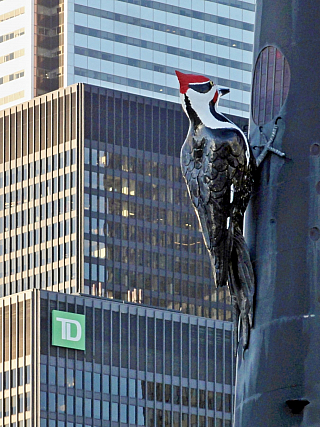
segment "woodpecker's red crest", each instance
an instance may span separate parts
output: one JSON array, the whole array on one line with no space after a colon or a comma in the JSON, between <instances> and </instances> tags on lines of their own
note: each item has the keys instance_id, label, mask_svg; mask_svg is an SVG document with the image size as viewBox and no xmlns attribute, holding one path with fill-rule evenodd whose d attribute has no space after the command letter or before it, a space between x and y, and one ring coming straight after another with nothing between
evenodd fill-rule
<instances>
[{"instance_id":1,"label":"woodpecker's red crest","mask_svg":"<svg viewBox=\"0 0 320 427\"><path fill-rule=\"evenodd\" d=\"M204 76L191 74L185 74L176 70L175 72L179 81L180 85L180 93L185 94L189 88L189 84L202 83L210 82L210 79Z\"/></svg>"}]
</instances>

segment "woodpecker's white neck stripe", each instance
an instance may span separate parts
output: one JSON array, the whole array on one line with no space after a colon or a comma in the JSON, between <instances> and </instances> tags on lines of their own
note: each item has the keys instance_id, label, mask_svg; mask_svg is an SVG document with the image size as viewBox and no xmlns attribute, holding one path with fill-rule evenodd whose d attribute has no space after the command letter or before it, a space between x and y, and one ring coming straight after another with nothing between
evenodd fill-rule
<instances>
[{"instance_id":1,"label":"woodpecker's white neck stripe","mask_svg":"<svg viewBox=\"0 0 320 427\"><path fill-rule=\"evenodd\" d=\"M186 94L187 98L188 97L191 107L196 113L203 124L207 127L213 129L226 129L224 128L232 129L236 128L242 135L246 145L246 149L245 153L247 162L247 165L249 165L250 159L250 151L248 142L246 137L242 130L238 126L231 122L227 119L229 121L221 121L214 117L210 110L210 105L208 104L212 101L214 93L211 91L207 94L199 93L189 88ZM183 107L187 114L185 103L184 94L181 94L181 98ZM218 105L218 100L214 106L217 107ZM221 113L218 114L222 115Z\"/></svg>"}]
</instances>

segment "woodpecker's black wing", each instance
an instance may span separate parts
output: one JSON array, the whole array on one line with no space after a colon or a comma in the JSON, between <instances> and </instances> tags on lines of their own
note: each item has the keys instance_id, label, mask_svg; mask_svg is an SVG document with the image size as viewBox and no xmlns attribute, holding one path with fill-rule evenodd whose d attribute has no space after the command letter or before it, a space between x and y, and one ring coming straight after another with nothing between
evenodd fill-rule
<instances>
[{"instance_id":1,"label":"woodpecker's black wing","mask_svg":"<svg viewBox=\"0 0 320 427\"><path fill-rule=\"evenodd\" d=\"M238 226L242 230L242 223L243 215L249 201L252 182L250 159L250 153L246 153L248 147L242 134L236 129L212 129L204 128L192 136L193 142L187 146L197 148L182 149L182 169L193 204L200 221L206 245L209 251L212 264L215 271L216 285L221 287L227 283L228 275L228 269L232 247L233 227Z\"/></svg>"}]
</instances>

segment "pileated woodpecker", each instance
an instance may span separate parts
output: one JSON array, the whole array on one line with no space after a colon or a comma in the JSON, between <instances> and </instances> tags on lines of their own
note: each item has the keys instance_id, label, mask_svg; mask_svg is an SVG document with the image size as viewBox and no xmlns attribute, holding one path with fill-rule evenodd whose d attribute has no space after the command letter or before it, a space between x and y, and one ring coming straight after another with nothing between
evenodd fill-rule
<instances>
[{"instance_id":1,"label":"pileated woodpecker","mask_svg":"<svg viewBox=\"0 0 320 427\"><path fill-rule=\"evenodd\" d=\"M228 284L234 309L235 335L238 342L238 329L239 317L241 317L243 344L244 349L248 347L250 330L253 323L253 299L255 287L253 270L247 245L243 236L243 218L250 198L253 182L253 176L256 166L256 162L246 137L240 128L233 123L217 110L219 98L230 91L219 88L207 77L176 72L180 85L180 93L183 108L189 119L190 123L189 131L181 150L181 164L182 172L188 188L189 194L200 222L205 244L209 253L216 285L218 287Z\"/></svg>"}]
</instances>

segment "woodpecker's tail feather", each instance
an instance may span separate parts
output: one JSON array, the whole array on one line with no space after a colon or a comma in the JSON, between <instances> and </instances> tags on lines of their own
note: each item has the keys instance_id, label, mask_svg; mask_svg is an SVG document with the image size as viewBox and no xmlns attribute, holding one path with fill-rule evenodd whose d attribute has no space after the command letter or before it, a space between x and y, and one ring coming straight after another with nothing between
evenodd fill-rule
<instances>
[{"instance_id":1,"label":"woodpecker's tail feather","mask_svg":"<svg viewBox=\"0 0 320 427\"><path fill-rule=\"evenodd\" d=\"M234 321L235 339L236 345L240 340L238 328L239 318L240 317L242 329L242 336L243 348L246 349L249 343L250 330L253 326L253 302L255 285L254 284L254 276L248 248L244 238L239 228L235 226L233 236L233 244L229 266L229 278L228 282L234 310Z\"/></svg>"},{"instance_id":2,"label":"woodpecker's tail feather","mask_svg":"<svg viewBox=\"0 0 320 427\"><path fill-rule=\"evenodd\" d=\"M216 287L222 287L228 284L228 274L229 268L230 256L232 249L233 233L231 229L229 229L226 238L221 240L221 242L211 250L209 252L212 266L212 270L214 273Z\"/></svg>"}]
</instances>

